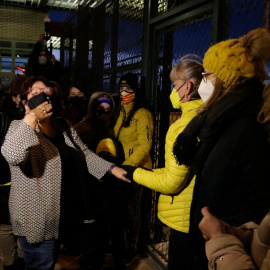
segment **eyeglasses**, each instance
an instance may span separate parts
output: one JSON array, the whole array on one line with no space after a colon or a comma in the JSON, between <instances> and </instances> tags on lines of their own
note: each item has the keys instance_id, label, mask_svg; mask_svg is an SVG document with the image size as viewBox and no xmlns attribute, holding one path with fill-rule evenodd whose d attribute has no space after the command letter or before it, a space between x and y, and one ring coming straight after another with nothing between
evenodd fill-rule
<instances>
[{"instance_id":1,"label":"eyeglasses","mask_svg":"<svg viewBox=\"0 0 270 270\"><path fill-rule=\"evenodd\" d=\"M52 95L53 91L53 88L51 87L45 87L43 88L34 88L28 89L30 90L26 93L30 93L31 91L31 94L35 96L35 95L39 95L42 92L49 96Z\"/></svg>"},{"instance_id":2,"label":"eyeglasses","mask_svg":"<svg viewBox=\"0 0 270 270\"><path fill-rule=\"evenodd\" d=\"M206 84L207 82L208 79L207 79L209 75L213 74L210 72L202 72L203 80ZM208 81L212 81L217 78L215 77L214 77Z\"/></svg>"},{"instance_id":3,"label":"eyeglasses","mask_svg":"<svg viewBox=\"0 0 270 270\"><path fill-rule=\"evenodd\" d=\"M101 115L105 114L109 115L111 112L112 111L108 108L109 109L97 109L96 113L97 111L97 114Z\"/></svg>"},{"instance_id":4,"label":"eyeglasses","mask_svg":"<svg viewBox=\"0 0 270 270\"><path fill-rule=\"evenodd\" d=\"M134 93L134 92L131 88L127 87L120 87L119 92L122 93L124 91L128 93Z\"/></svg>"}]
</instances>

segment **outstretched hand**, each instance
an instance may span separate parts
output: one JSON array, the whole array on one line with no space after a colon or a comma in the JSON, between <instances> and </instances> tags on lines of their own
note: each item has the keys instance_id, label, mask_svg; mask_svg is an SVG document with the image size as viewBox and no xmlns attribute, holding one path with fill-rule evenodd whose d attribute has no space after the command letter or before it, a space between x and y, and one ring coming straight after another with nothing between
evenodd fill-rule
<instances>
[{"instance_id":1,"label":"outstretched hand","mask_svg":"<svg viewBox=\"0 0 270 270\"><path fill-rule=\"evenodd\" d=\"M119 179L125 181L129 183L131 183L131 182L126 175L127 175L127 172L123 169L119 167L117 167L117 166L113 168L111 174L112 172L112 176L113 175Z\"/></svg>"},{"instance_id":2,"label":"outstretched hand","mask_svg":"<svg viewBox=\"0 0 270 270\"><path fill-rule=\"evenodd\" d=\"M126 175L125 175L128 179L133 180L133 175L134 171L139 167L128 165L122 165L122 168L126 171Z\"/></svg>"}]
</instances>

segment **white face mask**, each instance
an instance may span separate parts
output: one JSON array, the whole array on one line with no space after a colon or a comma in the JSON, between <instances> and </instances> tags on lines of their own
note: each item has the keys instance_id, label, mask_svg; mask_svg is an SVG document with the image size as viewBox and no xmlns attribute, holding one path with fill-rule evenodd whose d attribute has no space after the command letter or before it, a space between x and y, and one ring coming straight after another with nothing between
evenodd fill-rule
<instances>
[{"instance_id":1,"label":"white face mask","mask_svg":"<svg viewBox=\"0 0 270 270\"><path fill-rule=\"evenodd\" d=\"M201 82L198 89L198 92L200 96L204 103L207 101L212 94L214 89L214 85L210 82L215 79L217 78L214 78L210 80L206 80L206 83L203 79Z\"/></svg>"},{"instance_id":2,"label":"white face mask","mask_svg":"<svg viewBox=\"0 0 270 270\"><path fill-rule=\"evenodd\" d=\"M47 63L47 57L45 56L39 56L39 62L38 60L39 64L44 65Z\"/></svg>"}]
</instances>

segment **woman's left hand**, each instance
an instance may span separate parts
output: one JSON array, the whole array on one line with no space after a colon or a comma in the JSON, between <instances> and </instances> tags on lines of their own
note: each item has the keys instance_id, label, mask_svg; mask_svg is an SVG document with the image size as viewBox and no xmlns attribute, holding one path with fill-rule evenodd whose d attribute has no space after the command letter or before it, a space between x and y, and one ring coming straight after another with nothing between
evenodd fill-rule
<instances>
[{"instance_id":1,"label":"woman's left hand","mask_svg":"<svg viewBox=\"0 0 270 270\"><path fill-rule=\"evenodd\" d=\"M121 168L116 166L116 168L115 166L112 170L112 173L113 175L121 180L125 181L129 183L131 183L131 181L127 178L124 176L128 173L123 169Z\"/></svg>"}]
</instances>

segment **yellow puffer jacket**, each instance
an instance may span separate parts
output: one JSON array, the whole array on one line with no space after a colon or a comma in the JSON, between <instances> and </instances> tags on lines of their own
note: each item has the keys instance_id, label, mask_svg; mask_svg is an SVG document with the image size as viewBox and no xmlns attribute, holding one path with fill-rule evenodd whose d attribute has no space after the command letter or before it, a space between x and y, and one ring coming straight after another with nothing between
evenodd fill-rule
<instances>
[{"instance_id":1,"label":"yellow puffer jacket","mask_svg":"<svg viewBox=\"0 0 270 270\"><path fill-rule=\"evenodd\" d=\"M136 111L130 123L130 127L123 127L120 132L119 139L123 146L125 155L125 160L122 165L140 166L148 168L152 168L152 163L150 155L150 151L152 146L152 138L154 125L153 121L153 117L151 113L147 109L141 108ZM126 114L126 117L133 106L133 102L126 104L122 103L122 109L119 116L114 129L114 135L117 136L118 131Z\"/></svg>"},{"instance_id":2,"label":"yellow puffer jacket","mask_svg":"<svg viewBox=\"0 0 270 270\"><path fill-rule=\"evenodd\" d=\"M189 232L190 208L195 180L195 176L188 186L182 191L181 191L185 186L189 173L188 167L178 165L173 155L173 146L176 139L190 121L196 114L196 109L202 105L202 100L195 100L184 103L181 103L182 115L180 119L179 119L170 126L166 136L165 149L165 168L155 169L153 171L149 171L139 168L135 170L133 177L136 182L151 189L161 193L158 204L158 216L161 221L168 226L178 231L185 232L185 233Z\"/></svg>"}]
</instances>

